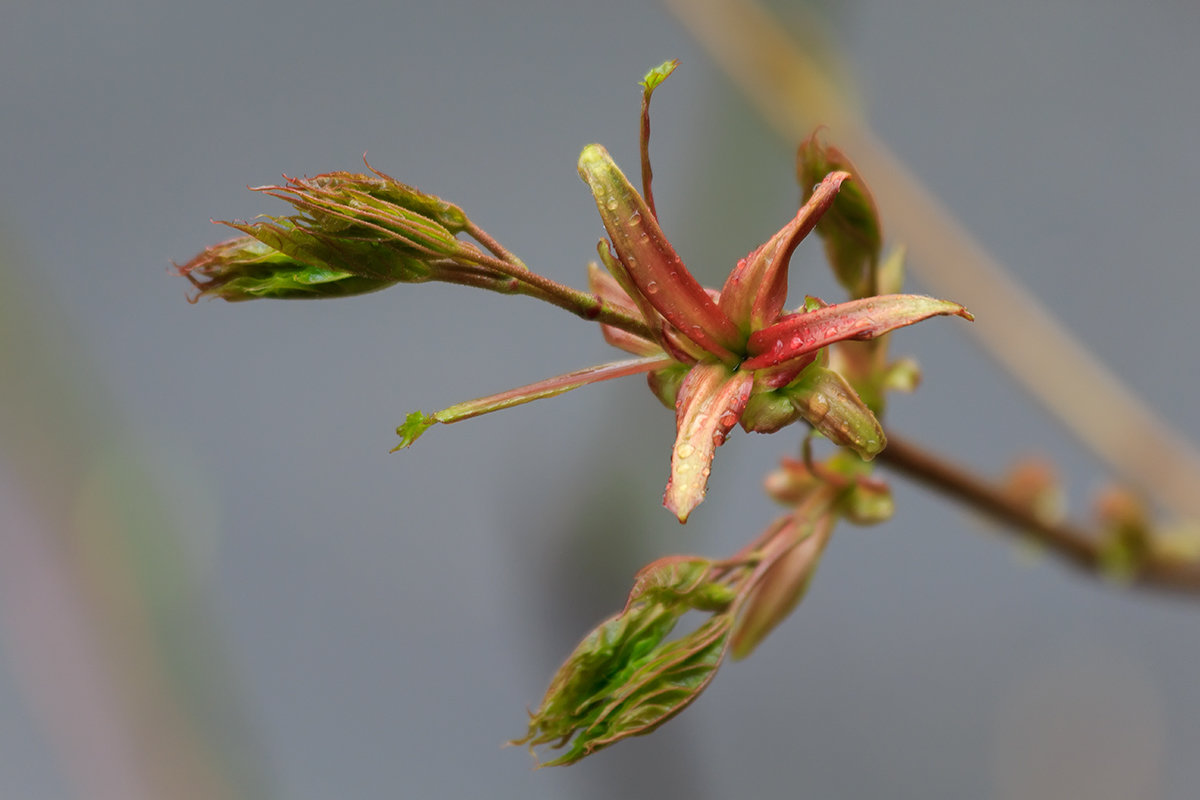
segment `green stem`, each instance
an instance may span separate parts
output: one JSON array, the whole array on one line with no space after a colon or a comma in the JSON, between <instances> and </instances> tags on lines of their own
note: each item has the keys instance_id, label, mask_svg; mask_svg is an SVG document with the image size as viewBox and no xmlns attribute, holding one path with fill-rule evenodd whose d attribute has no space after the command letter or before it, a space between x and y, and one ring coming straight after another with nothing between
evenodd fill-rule
<instances>
[{"instance_id":1,"label":"green stem","mask_svg":"<svg viewBox=\"0 0 1200 800\"><path fill-rule=\"evenodd\" d=\"M503 294L520 294L536 298L569 312L583 319L608 325L654 342L654 336L641 318L603 301L596 295L564 285L529 270L518 261L510 262L481 254L472 260L479 268L457 262L438 262L434 280L485 289Z\"/></svg>"}]
</instances>

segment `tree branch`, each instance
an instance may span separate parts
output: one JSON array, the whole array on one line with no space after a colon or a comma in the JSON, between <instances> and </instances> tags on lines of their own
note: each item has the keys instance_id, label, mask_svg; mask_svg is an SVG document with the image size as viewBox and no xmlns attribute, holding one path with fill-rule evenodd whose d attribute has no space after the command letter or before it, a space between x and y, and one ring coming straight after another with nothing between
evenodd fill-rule
<instances>
[{"instance_id":1,"label":"tree branch","mask_svg":"<svg viewBox=\"0 0 1200 800\"><path fill-rule=\"evenodd\" d=\"M1105 561L1106 539L1101 535L1067 521L1048 521L1026 503L1019 500L1003 487L987 481L959 465L944 459L888 431L888 447L876 458L884 465L923 485L971 507L1005 526L1025 540L1033 542L1078 571L1093 576L1106 576ZM1154 552L1152 548L1143 559L1135 564L1133 573L1125 579L1130 585L1200 598L1200 561L1168 557Z\"/></svg>"}]
</instances>

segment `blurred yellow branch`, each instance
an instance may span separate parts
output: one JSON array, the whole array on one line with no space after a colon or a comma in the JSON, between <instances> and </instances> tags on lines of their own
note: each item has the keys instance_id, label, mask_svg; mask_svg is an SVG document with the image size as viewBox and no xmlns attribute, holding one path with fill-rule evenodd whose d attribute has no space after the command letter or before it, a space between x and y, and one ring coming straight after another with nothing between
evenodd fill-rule
<instances>
[{"instance_id":1,"label":"blurred yellow branch","mask_svg":"<svg viewBox=\"0 0 1200 800\"><path fill-rule=\"evenodd\" d=\"M913 271L937 294L964 304L976 314L976 323L969 328L989 354L1123 480L1181 517L1200 517L1200 454L1187 438L1152 413L1150 409L1004 270L873 132L821 64L809 57L756 0L665 0L669 8L780 135L797 144L819 124L828 125L833 139L868 179L887 227L908 249Z\"/></svg>"}]
</instances>

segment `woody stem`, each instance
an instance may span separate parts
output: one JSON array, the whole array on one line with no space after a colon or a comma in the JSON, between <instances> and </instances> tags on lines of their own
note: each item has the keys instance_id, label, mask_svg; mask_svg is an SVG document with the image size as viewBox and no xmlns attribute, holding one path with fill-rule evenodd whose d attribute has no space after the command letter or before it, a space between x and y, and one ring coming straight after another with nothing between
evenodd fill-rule
<instances>
[{"instance_id":1,"label":"woody stem","mask_svg":"<svg viewBox=\"0 0 1200 800\"><path fill-rule=\"evenodd\" d=\"M1019 502L1001 487L889 431L887 448L876 458L884 465L925 486L963 503L999 522L1012 532L1043 547L1047 551L1081 572L1094 575L1102 571L1103 539L1099 534L1065 521L1053 523L1042 518L1026 504ZM1200 563L1169 558L1151 553L1138 565L1129 582L1140 587L1184 595L1200 596Z\"/></svg>"}]
</instances>

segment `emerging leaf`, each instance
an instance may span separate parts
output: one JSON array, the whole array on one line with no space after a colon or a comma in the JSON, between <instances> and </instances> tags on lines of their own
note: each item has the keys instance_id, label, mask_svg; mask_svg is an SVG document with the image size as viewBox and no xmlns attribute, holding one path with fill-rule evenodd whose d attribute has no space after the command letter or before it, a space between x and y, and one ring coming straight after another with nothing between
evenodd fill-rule
<instances>
[{"instance_id":1,"label":"emerging leaf","mask_svg":"<svg viewBox=\"0 0 1200 800\"><path fill-rule=\"evenodd\" d=\"M658 86L678 68L680 62L676 59L671 59L653 68L647 72L640 83L644 91L644 95L648 97Z\"/></svg>"},{"instance_id":2,"label":"emerging leaf","mask_svg":"<svg viewBox=\"0 0 1200 800\"><path fill-rule=\"evenodd\" d=\"M882 229L874 201L865 183L849 159L837 148L824 145L815 133L800 146L797 158L797 176L806 198L813 194L819 181L831 171L845 171L853 178L842 189L829 211L817 226L817 232L825 242L827 256L838 280L854 298L881 293L873 284L873 273L879 262L882 243Z\"/></svg>"},{"instance_id":3,"label":"emerging leaf","mask_svg":"<svg viewBox=\"0 0 1200 800\"><path fill-rule=\"evenodd\" d=\"M837 519L825 503L816 502L797 510L783 531L794 537L794 543L788 551L774 562L751 593L744 609L739 615L732 639L732 657L739 660L748 656L767 635L794 610L804 595Z\"/></svg>"},{"instance_id":4,"label":"emerging leaf","mask_svg":"<svg viewBox=\"0 0 1200 800\"><path fill-rule=\"evenodd\" d=\"M580 643L554 676L538 710L532 714L527 735L513 744L569 746L566 753L543 766L571 764L622 739L651 732L692 703L712 679L724 655L732 622L730 590L708 578L711 561L690 557L674 557L657 561L640 572L624 610L597 627ZM667 639L680 617L692 608L721 610L696 630L675 640Z\"/></svg>"},{"instance_id":5,"label":"emerging leaf","mask_svg":"<svg viewBox=\"0 0 1200 800\"><path fill-rule=\"evenodd\" d=\"M397 433L402 441L393 448L392 452L410 446L430 427L438 421L435 415L430 415L420 411L414 411L407 415L404 422L397 429Z\"/></svg>"},{"instance_id":6,"label":"emerging leaf","mask_svg":"<svg viewBox=\"0 0 1200 800\"><path fill-rule=\"evenodd\" d=\"M691 511L704 499L712 460L716 447L723 444L730 430L738 423L749 399L753 383L753 374L743 371L731 372L721 363L700 363L693 367L683 382L676 401L677 437L672 453L672 467L663 502L666 507L675 514L681 523L685 523Z\"/></svg>"},{"instance_id":7,"label":"emerging leaf","mask_svg":"<svg viewBox=\"0 0 1200 800\"><path fill-rule=\"evenodd\" d=\"M660 602L670 605L684 604L690 608L709 611L724 611L736 595L729 587L711 580L710 573L715 563L710 559L692 556L668 556L653 562L640 570L635 577L634 585L627 600L626 610L635 602L644 601Z\"/></svg>"},{"instance_id":8,"label":"emerging leaf","mask_svg":"<svg viewBox=\"0 0 1200 800\"><path fill-rule=\"evenodd\" d=\"M288 201L299 212L289 217L265 217L255 221L223 223L248 235L208 248L177 270L201 290L199 294L233 301L263 298L281 299L338 297L374 291L399 283L438 280L447 258L473 266L486 259L478 248L455 237L468 228L468 221L460 208L400 183L382 173L371 175L337 172L304 179L287 178L285 185L259 187L255 190Z\"/></svg>"},{"instance_id":9,"label":"emerging leaf","mask_svg":"<svg viewBox=\"0 0 1200 800\"><path fill-rule=\"evenodd\" d=\"M389 274L383 269L373 269L374 275L355 274L332 266L331 262L342 263L336 259L325 260L315 257L311 260L301 260L261 240L274 237L274 230L285 230L284 225L268 226L264 223L261 228L272 231L262 236L236 238L207 248L187 263L177 267L178 273L188 279L199 291L194 300L204 297L216 297L232 302L263 298L278 299L305 299L343 297L377 291L404 280L422 281L419 269L414 269L403 259L395 259L395 271ZM312 251L323 245L307 236Z\"/></svg>"}]
</instances>

